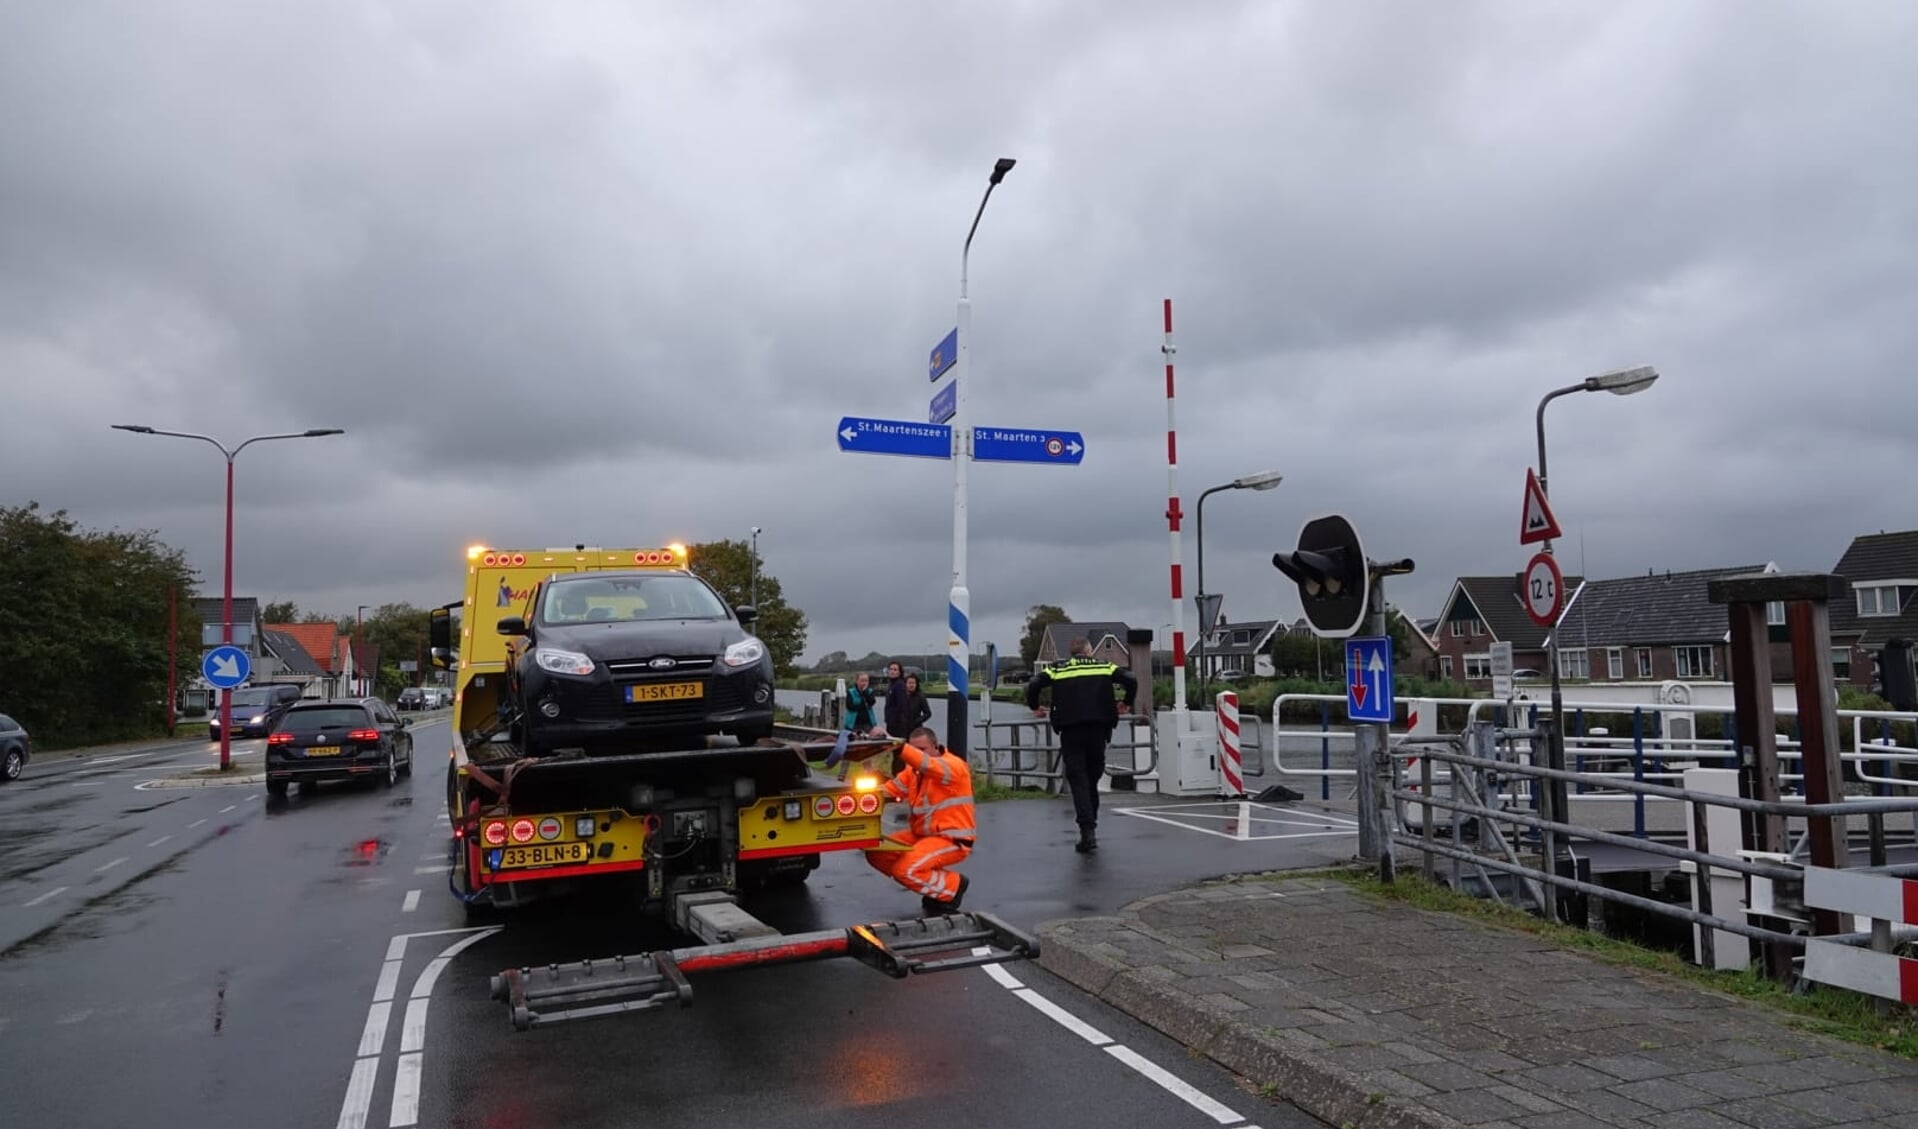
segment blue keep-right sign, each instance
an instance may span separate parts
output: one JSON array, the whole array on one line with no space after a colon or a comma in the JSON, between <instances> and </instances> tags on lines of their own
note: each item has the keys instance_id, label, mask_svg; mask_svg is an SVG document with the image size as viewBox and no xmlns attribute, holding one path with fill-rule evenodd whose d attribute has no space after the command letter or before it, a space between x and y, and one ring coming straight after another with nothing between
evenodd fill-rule
<instances>
[{"instance_id":1,"label":"blue keep-right sign","mask_svg":"<svg viewBox=\"0 0 1918 1129\"><path fill-rule=\"evenodd\" d=\"M1348 718L1354 722L1390 723L1394 715L1393 671L1391 641L1389 637L1351 637L1346 640L1345 659Z\"/></svg>"},{"instance_id":2,"label":"blue keep-right sign","mask_svg":"<svg viewBox=\"0 0 1918 1129\"><path fill-rule=\"evenodd\" d=\"M207 652L203 660L202 676L206 682L218 689L231 689L244 683L250 675L250 659L246 651L236 646L222 645Z\"/></svg>"}]
</instances>

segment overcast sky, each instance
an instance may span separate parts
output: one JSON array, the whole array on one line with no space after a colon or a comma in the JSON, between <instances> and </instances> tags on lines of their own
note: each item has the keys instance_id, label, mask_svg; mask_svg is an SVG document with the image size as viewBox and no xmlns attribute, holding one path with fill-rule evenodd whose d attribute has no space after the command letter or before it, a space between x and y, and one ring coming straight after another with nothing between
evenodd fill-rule
<instances>
[{"instance_id":1,"label":"overcast sky","mask_svg":"<svg viewBox=\"0 0 1918 1129\"><path fill-rule=\"evenodd\" d=\"M1550 408L1550 470L1565 571L1598 575L1756 563L1829 569L1856 533L1917 527L1918 305L1918 5L1887 3L971 3L187 3L17 0L0 13L0 502L64 507L86 526L155 528L220 587L222 463L210 446L110 431L120 421L221 436L343 426L347 437L254 445L238 458L236 591L350 615L356 605L457 598L464 545L644 544L747 536L814 625L806 653L942 647L951 564L951 463L841 454L832 435L841 415L925 419L927 351L954 325L961 245L995 157L1019 160L986 212L971 254L973 419L981 425L1077 429L1088 443L1079 468L974 464L970 512L974 641L1012 647L1029 604L1161 629L1170 619L1160 302L1175 301L1181 489L1189 513L1201 488L1264 469L1286 475L1275 492L1216 494L1207 505L1206 581L1234 618L1298 615L1297 595L1268 562L1312 514L1350 514L1373 556L1417 559L1390 596L1416 615L1435 615L1455 575L1520 570L1517 528L1538 397L1607 368L1653 363L1664 379L1640 397L1575 396Z\"/></svg>"}]
</instances>

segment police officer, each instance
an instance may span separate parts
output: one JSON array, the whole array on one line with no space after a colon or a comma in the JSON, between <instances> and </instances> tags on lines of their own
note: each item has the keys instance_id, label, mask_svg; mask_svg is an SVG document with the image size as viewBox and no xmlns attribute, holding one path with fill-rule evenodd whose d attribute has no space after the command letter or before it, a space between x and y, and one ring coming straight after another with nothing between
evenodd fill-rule
<instances>
[{"instance_id":1,"label":"police officer","mask_svg":"<svg viewBox=\"0 0 1918 1129\"><path fill-rule=\"evenodd\" d=\"M1069 661L1035 674L1026 690L1026 705L1039 715L1048 716L1048 710L1039 704L1041 693L1050 686L1052 703L1049 713L1052 728L1059 733L1063 767L1072 796L1080 837L1074 848L1082 854L1096 849L1097 787L1106 767L1105 750L1121 713L1130 713L1138 693L1137 678L1129 671L1111 663L1094 660L1089 640L1078 638L1071 640ZM1124 690L1123 703L1116 701L1113 691L1115 684Z\"/></svg>"}]
</instances>

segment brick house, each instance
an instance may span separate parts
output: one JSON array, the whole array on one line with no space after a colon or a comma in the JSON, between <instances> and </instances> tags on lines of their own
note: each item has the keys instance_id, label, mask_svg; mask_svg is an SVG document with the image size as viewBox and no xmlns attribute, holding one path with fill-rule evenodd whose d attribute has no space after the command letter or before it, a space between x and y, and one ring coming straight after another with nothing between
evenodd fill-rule
<instances>
[{"instance_id":1,"label":"brick house","mask_svg":"<svg viewBox=\"0 0 1918 1129\"><path fill-rule=\"evenodd\" d=\"M1775 562L1762 565L1660 573L1584 582L1572 589L1557 626L1561 680L1570 681L1729 681L1729 624L1726 607L1709 601L1708 581L1729 576L1778 571ZM1783 605L1768 607L1768 619L1772 622L1774 681L1789 679L1788 666L1781 674Z\"/></svg>"},{"instance_id":2,"label":"brick house","mask_svg":"<svg viewBox=\"0 0 1918 1129\"><path fill-rule=\"evenodd\" d=\"M1072 623L1057 623L1046 626L1034 664L1036 670L1067 661L1070 657L1069 643L1075 638L1086 638L1093 643L1093 658L1123 666L1130 666L1130 650L1126 642L1129 626L1115 620Z\"/></svg>"},{"instance_id":3,"label":"brick house","mask_svg":"<svg viewBox=\"0 0 1918 1129\"><path fill-rule=\"evenodd\" d=\"M1458 577L1440 612L1434 644L1437 652L1438 678L1461 682L1473 689L1491 689L1490 648L1495 641L1512 643L1514 672L1530 671L1547 678L1545 642L1547 631L1532 622L1521 601L1522 574ZM1575 592L1584 579L1566 575L1563 587Z\"/></svg>"},{"instance_id":4,"label":"brick house","mask_svg":"<svg viewBox=\"0 0 1918 1129\"><path fill-rule=\"evenodd\" d=\"M1857 536L1832 570L1852 583L1851 599L1833 603L1829 610L1835 680L1862 688L1872 684L1872 659L1890 637L1918 641L1918 534L1918 530Z\"/></svg>"}]
</instances>

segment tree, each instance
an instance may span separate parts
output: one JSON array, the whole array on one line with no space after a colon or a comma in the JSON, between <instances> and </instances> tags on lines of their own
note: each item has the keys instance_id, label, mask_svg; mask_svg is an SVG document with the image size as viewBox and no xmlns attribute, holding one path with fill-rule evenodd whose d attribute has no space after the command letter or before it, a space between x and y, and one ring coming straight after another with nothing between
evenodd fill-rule
<instances>
[{"instance_id":1,"label":"tree","mask_svg":"<svg viewBox=\"0 0 1918 1129\"><path fill-rule=\"evenodd\" d=\"M1320 674L1321 653L1318 638L1308 632L1294 632L1282 630L1274 634L1270 651L1276 676L1280 678L1316 679Z\"/></svg>"},{"instance_id":2,"label":"tree","mask_svg":"<svg viewBox=\"0 0 1918 1129\"><path fill-rule=\"evenodd\" d=\"M403 661L422 663L421 670L425 669L430 612L407 603L388 603L369 610L363 625L363 640L379 648L379 662L375 692L391 700L403 688L420 684L420 672L401 672L398 664Z\"/></svg>"},{"instance_id":3,"label":"tree","mask_svg":"<svg viewBox=\"0 0 1918 1129\"><path fill-rule=\"evenodd\" d=\"M294 601L276 601L266 605L262 611L263 622L270 624L290 624L298 622L299 611Z\"/></svg>"},{"instance_id":4,"label":"tree","mask_svg":"<svg viewBox=\"0 0 1918 1129\"><path fill-rule=\"evenodd\" d=\"M1054 605L1042 604L1029 608L1020 645L1020 655L1028 670L1034 667L1047 627L1054 624L1070 622L1070 618L1062 608Z\"/></svg>"},{"instance_id":5,"label":"tree","mask_svg":"<svg viewBox=\"0 0 1918 1129\"><path fill-rule=\"evenodd\" d=\"M160 542L152 531L84 532L62 510L44 514L36 501L21 507L0 507L0 623L0 680L7 712L28 728L45 748L141 737L157 732L164 715L170 652L177 680L190 679L201 659L200 624L187 598L197 580L181 552ZM167 635L170 595L175 602L176 629L170 645Z\"/></svg>"},{"instance_id":6,"label":"tree","mask_svg":"<svg viewBox=\"0 0 1918 1129\"><path fill-rule=\"evenodd\" d=\"M756 597L757 620L748 628L765 643L772 655L776 673L782 676L793 674L796 660L804 649L808 623L804 613L786 603L779 581L765 570L763 559L757 557L749 540L741 539L694 544L687 548L690 571L712 585L731 606L751 604Z\"/></svg>"}]
</instances>

